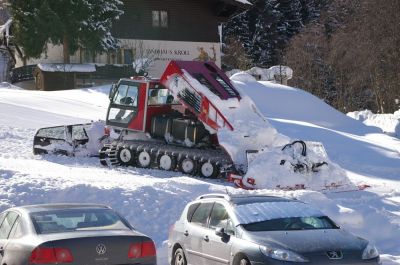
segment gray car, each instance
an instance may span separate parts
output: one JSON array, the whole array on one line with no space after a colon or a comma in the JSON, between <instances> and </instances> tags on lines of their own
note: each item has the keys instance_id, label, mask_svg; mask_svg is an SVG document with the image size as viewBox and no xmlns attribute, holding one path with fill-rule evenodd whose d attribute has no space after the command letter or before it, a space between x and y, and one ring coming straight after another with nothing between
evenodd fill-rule
<instances>
[{"instance_id":1,"label":"gray car","mask_svg":"<svg viewBox=\"0 0 400 265\"><path fill-rule=\"evenodd\" d=\"M0 264L15 265L40 264L99 265L126 264L141 264L152 265L156 264L156 250L153 241L148 237L134 230L126 220L107 206L84 204L53 204L51 205L37 205L12 208L0 213Z\"/></svg>"},{"instance_id":2,"label":"gray car","mask_svg":"<svg viewBox=\"0 0 400 265\"><path fill-rule=\"evenodd\" d=\"M376 248L366 240L355 236L339 227L328 217L321 212L300 201L270 196L230 196L222 194L210 194L201 196L186 206L180 218L173 226L170 231L168 246L169 261L171 265L212 265L231 264L235 265L288 264L300 263L315 264L380 264L379 254Z\"/></svg>"}]
</instances>

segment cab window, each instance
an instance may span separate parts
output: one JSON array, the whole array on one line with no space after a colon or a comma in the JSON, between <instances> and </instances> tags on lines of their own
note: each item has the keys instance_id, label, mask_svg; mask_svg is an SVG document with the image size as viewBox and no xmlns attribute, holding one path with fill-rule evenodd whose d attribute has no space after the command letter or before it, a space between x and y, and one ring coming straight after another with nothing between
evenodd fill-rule
<instances>
[{"instance_id":1,"label":"cab window","mask_svg":"<svg viewBox=\"0 0 400 265\"><path fill-rule=\"evenodd\" d=\"M128 85L123 83L119 85L112 102L115 104L127 106L137 107L138 90L138 86L132 84Z\"/></svg>"},{"instance_id":2,"label":"cab window","mask_svg":"<svg viewBox=\"0 0 400 265\"><path fill-rule=\"evenodd\" d=\"M228 234L234 235L234 227L231 219L228 214L225 207L221 204L217 203L216 202L211 212L209 228L212 229L220 228L224 228L224 231Z\"/></svg>"},{"instance_id":3,"label":"cab window","mask_svg":"<svg viewBox=\"0 0 400 265\"><path fill-rule=\"evenodd\" d=\"M153 88L149 89L148 98L148 105L160 105L173 104L177 104L178 102L170 92L168 89L151 89Z\"/></svg>"},{"instance_id":4,"label":"cab window","mask_svg":"<svg viewBox=\"0 0 400 265\"><path fill-rule=\"evenodd\" d=\"M207 225L207 221L211 211L213 204L214 203L203 203L199 205L195 211L191 219L191 223L194 224L206 227Z\"/></svg>"}]
</instances>

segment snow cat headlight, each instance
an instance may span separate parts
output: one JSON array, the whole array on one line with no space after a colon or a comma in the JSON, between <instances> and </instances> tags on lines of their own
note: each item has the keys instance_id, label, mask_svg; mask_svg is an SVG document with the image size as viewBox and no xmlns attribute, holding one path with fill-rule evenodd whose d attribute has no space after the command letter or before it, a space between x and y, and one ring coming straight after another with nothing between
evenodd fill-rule
<instances>
[{"instance_id":1,"label":"snow cat headlight","mask_svg":"<svg viewBox=\"0 0 400 265\"><path fill-rule=\"evenodd\" d=\"M260 251L265 255L271 258L278 260L294 262L300 262L304 263L305 262L309 262L309 260L301 255L289 250L268 247L264 246L260 246Z\"/></svg>"},{"instance_id":2,"label":"snow cat headlight","mask_svg":"<svg viewBox=\"0 0 400 265\"><path fill-rule=\"evenodd\" d=\"M377 249L373 244L369 243L364 250L362 255L362 259L365 260L376 258L379 256L379 253Z\"/></svg>"}]
</instances>

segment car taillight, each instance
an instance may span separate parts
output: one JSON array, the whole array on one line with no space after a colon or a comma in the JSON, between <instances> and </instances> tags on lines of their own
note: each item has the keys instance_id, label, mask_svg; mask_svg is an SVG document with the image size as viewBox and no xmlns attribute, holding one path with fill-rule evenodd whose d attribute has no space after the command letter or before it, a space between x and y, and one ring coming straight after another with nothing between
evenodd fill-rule
<instances>
[{"instance_id":1,"label":"car taillight","mask_svg":"<svg viewBox=\"0 0 400 265\"><path fill-rule=\"evenodd\" d=\"M143 242L142 245L142 257L145 257L156 256L156 251L154 243L151 241L147 241L149 242Z\"/></svg>"},{"instance_id":2,"label":"car taillight","mask_svg":"<svg viewBox=\"0 0 400 265\"><path fill-rule=\"evenodd\" d=\"M156 251L154 243L151 241L145 241L147 242L135 243L131 244L129 248L128 254L128 258L132 259L139 258L156 256Z\"/></svg>"},{"instance_id":3,"label":"car taillight","mask_svg":"<svg viewBox=\"0 0 400 265\"><path fill-rule=\"evenodd\" d=\"M128 253L128 258L132 259L136 258L140 258L141 257L142 249L142 244L140 243L135 243L130 245Z\"/></svg>"},{"instance_id":4,"label":"car taillight","mask_svg":"<svg viewBox=\"0 0 400 265\"><path fill-rule=\"evenodd\" d=\"M31 264L46 264L67 263L71 263L73 262L73 258L72 254L68 249L64 248L46 248L36 247L32 252L29 260Z\"/></svg>"}]
</instances>

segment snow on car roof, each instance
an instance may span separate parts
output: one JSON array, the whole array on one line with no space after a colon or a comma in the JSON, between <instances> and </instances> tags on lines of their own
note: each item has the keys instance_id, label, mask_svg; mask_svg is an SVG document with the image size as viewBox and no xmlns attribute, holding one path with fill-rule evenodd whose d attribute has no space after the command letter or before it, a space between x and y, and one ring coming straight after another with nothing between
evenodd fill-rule
<instances>
[{"instance_id":1,"label":"snow on car roof","mask_svg":"<svg viewBox=\"0 0 400 265\"><path fill-rule=\"evenodd\" d=\"M238 220L239 224L246 224L259 222L276 219L292 217L314 217L325 216L322 212L318 210L313 208L306 204L301 202L285 201L278 201L276 202L253 203L249 204L239 205L235 207L236 211L236 216Z\"/></svg>"}]
</instances>

